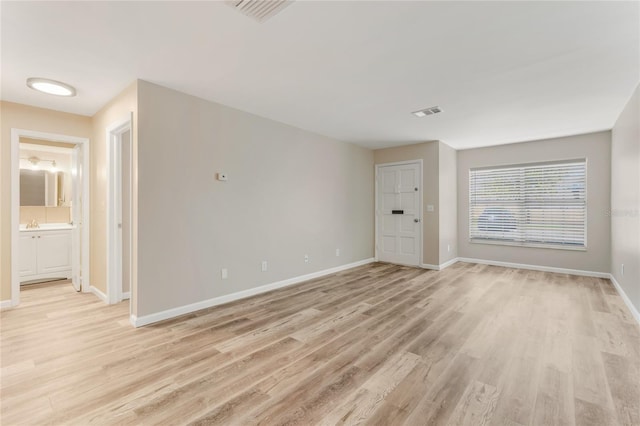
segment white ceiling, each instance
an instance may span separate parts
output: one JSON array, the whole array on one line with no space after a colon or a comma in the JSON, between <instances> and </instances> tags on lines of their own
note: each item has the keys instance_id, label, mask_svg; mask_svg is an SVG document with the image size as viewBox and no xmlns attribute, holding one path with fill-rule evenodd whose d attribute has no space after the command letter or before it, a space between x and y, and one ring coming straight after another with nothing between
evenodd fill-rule
<instances>
[{"instance_id":1,"label":"white ceiling","mask_svg":"<svg viewBox=\"0 0 640 426\"><path fill-rule=\"evenodd\" d=\"M483 146L610 129L640 79L640 11L638 2L314 2L298 1L262 25L220 2L1 2L2 69L1 99L91 116L137 77L145 80L335 138L375 148L440 139L455 148ZM28 90L24 80L32 76L56 79L76 86L79 95L74 98L58 98ZM445 112L424 118L413 117L411 111L438 104Z\"/></svg>"}]
</instances>

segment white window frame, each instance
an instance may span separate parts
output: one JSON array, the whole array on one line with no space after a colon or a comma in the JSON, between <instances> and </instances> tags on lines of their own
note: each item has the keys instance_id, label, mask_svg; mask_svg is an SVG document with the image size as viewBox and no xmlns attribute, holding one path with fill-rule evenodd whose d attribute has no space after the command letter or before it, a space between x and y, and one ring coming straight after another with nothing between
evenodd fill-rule
<instances>
[{"instance_id":1,"label":"white window frame","mask_svg":"<svg viewBox=\"0 0 640 426\"><path fill-rule=\"evenodd\" d=\"M563 160L499 165L478 167L469 169L468 186L469 184L468 229L468 242L475 244L482 244L524 247L543 248L578 251L587 251L588 219L588 162L586 158L575 158ZM494 170L507 169L528 168L545 165L578 163L583 161L585 170L584 177L584 208L583 245L574 245L549 242L519 241L481 238L474 238L472 235L472 209L474 205L473 199L474 195L471 190L472 172L480 170Z\"/></svg>"}]
</instances>

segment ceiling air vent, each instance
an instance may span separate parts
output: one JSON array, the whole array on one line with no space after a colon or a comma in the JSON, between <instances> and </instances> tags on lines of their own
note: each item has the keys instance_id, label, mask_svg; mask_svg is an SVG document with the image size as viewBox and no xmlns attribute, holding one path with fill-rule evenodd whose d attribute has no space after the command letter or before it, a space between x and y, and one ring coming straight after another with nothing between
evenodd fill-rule
<instances>
[{"instance_id":1,"label":"ceiling air vent","mask_svg":"<svg viewBox=\"0 0 640 426\"><path fill-rule=\"evenodd\" d=\"M435 106L412 112L415 116L420 117L424 117L430 115L436 114L442 112L442 110L439 106Z\"/></svg>"},{"instance_id":2,"label":"ceiling air vent","mask_svg":"<svg viewBox=\"0 0 640 426\"><path fill-rule=\"evenodd\" d=\"M259 22L264 22L278 13L288 6L294 0L233 0L226 3L245 15L250 17Z\"/></svg>"}]
</instances>

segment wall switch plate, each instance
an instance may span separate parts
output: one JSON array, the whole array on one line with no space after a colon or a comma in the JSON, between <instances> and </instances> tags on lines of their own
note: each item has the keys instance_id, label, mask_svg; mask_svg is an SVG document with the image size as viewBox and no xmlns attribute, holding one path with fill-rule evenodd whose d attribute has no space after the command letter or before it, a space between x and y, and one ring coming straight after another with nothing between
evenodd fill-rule
<instances>
[{"instance_id":1,"label":"wall switch plate","mask_svg":"<svg viewBox=\"0 0 640 426\"><path fill-rule=\"evenodd\" d=\"M226 181L228 180L228 176L227 174L222 172L218 172L217 175L217 180L220 181Z\"/></svg>"},{"instance_id":2,"label":"wall switch plate","mask_svg":"<svg viewBox=\"0 0 640 426\"><path fill-rule=\"evenodd\" d=\"M261 265L261 269L263 273L264 272L267 271L268 267L268 262L266 261L262 261Z\"/></svg>"},{"instance_id":3,"label":"wall switch plate","mask_svg":"<svg viewBox=\"0 0 640 426\"><path fill-rule=\"evenodd\" d=\"M223 279L227 279L228 277L228 270L226 268L222 268L221 271L221 278Z\"/></svg>"},{"instance_id":4,"label":"wall switch plate","mask_svg":"<svg viewBox=\"0 0 640 426\"><path fill-rule=\"evenodd\" d=\"M309 263L310 262L309 255L305 254L304 257L304 261L305 263Z\"/></svg>"},{"instance_id":5,"label":"wall switch plate","mask_svg":"<svg viewBox=\"0 0 640 426\"><path fill-rule=\"evenodd\" d=\"M340 250L338 247L336 250L336 257L339 257L340 255Z\"/></svg>"},{"instance_id":6,"label":"wall switch plate","mask_svg":"<svg viewBox=\"0 0 640 426\"><path fill-rule=\"evenodd\" d=\"M624 276L624 264L621 264L621 275Z\"/></svg>"},{"instance_id":7,"label":"wall switch plate","mask_svg":"<svg viewBox=\"0 0 640 426\"><path fill-rule=\"evenodd\" d=\"M430 212L434 212L434 205L427 205L427 211Z\"/></svg>"},{"instance_id":8,"label":"wall switch plate","mask_svg":"<svg viewBox=\"0 0 640 426\"><path fill-rule=\"evenodd\" d=\"M447 247L447 251L450 252L450 244L448 244Z\"/></svg>"}]
</instances>

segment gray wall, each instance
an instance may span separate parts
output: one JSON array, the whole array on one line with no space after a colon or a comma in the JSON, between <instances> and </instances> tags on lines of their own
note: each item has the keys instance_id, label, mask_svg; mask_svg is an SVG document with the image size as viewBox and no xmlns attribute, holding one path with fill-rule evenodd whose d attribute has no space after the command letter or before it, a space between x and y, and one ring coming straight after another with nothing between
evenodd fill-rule
<instances>
[{"instance_id":1,"label":"gray wall","mask_svg":"<svg viewBox=\"0 0 640 426\"><path fill-rule=\"evenodd\" d=\"M607 131L583 135L490 147L458 151L458 253L460 257L545 266L608 273L610 262L610 222L609 217L611 178L611 132ZM505 246L473 243L469 243L468 230L469 187L469 169L477 167L570 159L587 158L587 219L588 223L587 240L587 251L581 251Z\"/></svg>"},{"instance_id":2,"label":"gray wall","mask_svg":"<svg viewBox=\"0 0 640 426\"><path fill-rule=\"evenodd\" d=\"M440 207L439 212L439 264L442 264L458 256L457 245L458 232L457 213L457 152L458 151L439 141L439 203Z\"/></svg>"},{"instance_id":3,"label":"gray wall","mask_svg":"<svg viewBox=\"0 0 640 426\"><path fill-rule=\"evenodd\" d=\"M138 248L137 316L141 316L282 280L373 257L374 199L373 154L371 150L334 140L145 82L141 80L138 84L138 211L139 215ZM228 182L220 182L215 179L216 172L228 173ZM229 279L221 280L220 268L229 268ZM269 271L261 272L261 260L269 261ZM304 254L310 255L311 263L304 263ZM341 256L336 258L335 249L340 248Z\"/></svg>"},{"instance_id":4,"label":"gray wall","mask_svg":"<svg viewBox=\"0 0 640 426\"><path fill-rule=\"evenodd\" d=\"M640 85L636 90L617 121L612 131L611 163L612 167L611 183L611 271L614 276L638 311L640 311ZM624 276L621 272L621 264L625 265Z\"/></svg>"}]
</instances>

